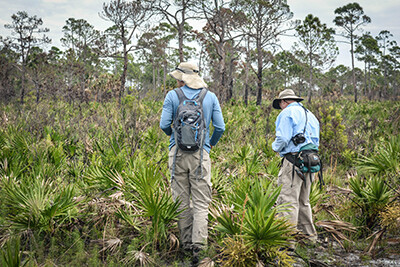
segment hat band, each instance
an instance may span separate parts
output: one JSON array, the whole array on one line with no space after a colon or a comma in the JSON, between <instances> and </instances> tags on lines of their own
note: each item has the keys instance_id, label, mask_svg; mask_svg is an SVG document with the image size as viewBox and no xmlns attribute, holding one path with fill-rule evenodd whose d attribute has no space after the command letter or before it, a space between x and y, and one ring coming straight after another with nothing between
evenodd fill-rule
<instances>
[{"instance_id":1,"label":"hat band","mask_svg":"<svg viewBox=\"0 0 400 267\"><path fill-rule=\"evenodd\" d=\"M183 73L188 74L190 73L186 73L188 72L178 67L176 67L175 70L177 70ZM192 71L193 73L197 73L200 71L196 70L189 70L187 71Z\"/></svg>"}]
</instances>

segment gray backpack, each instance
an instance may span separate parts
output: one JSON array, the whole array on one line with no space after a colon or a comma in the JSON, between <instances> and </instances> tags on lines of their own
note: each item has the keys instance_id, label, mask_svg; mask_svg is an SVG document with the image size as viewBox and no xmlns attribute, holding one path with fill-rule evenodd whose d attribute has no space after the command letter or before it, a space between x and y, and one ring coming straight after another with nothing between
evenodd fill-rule
<instances>
[{"instance_id":1,"label":"gray backpack","mask_svg":"<svg viewBox=\"0 0 400 267\"><path fill-rule=\"evenodd\" d=\"M196 98L192 99L188 99L184 94L181 88L177 88L175 91L177 94L179 99L179 103L173 125L174 131L174 135L176 143L181 150L189 152L195 152L202 148L204 144L204 140L206 129L206 125L203 112L202 103L208 90L203 88Z\"/></svg>"},{"instance_id":2,"label":"gray backpack","mask_svg":"<svg viewBox=\"0 0 400 267\"><path fill-rule=\"evenodd\" d=\"M176 155L178 148L189 153L193 153L201 149L200 167L203 156L203 148L205 139L206 131L207 130L203 112L203 101L208 91L207 89L203 88L196 98L192 99L188 99L184 94L181 88L178 88L174 90L178 94L179 103L174 120L173 124L174 136L177 147L175 151L171 176L174 177ZM202 176L202 167L198 168L201 172L200 177Z\"/></svg>"}]
</instances>

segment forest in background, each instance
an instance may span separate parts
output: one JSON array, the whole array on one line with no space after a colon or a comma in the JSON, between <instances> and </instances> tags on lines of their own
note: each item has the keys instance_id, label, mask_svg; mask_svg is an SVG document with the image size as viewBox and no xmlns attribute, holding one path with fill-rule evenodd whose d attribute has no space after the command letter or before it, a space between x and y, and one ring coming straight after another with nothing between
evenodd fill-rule
<instances>
[{"instance_id":1,"label":"forest in background","mask_svg":"<svg viewBox=\"0 0 400 267\"><path fill-rule=\"evenodd\" d=\"M399 48L384 28L376 38L357 31L371 21L356 2L335 9L335 23L354 46L354 58L365 62L364 69L333 65L337 52L333 31L311 14L302 21L291 21L292 15L285 1L182 1L112 1L104 4L100 15L116 24L102 34L83 19L69 19L63 29L63 49L54 47L44 52L44 44L49 42L43 21L22 11L15 14L7 26L14 35L0 37L0 99L0 266L187 266L189 260L180 256L176 220L179 214L169 191L169 172L167 167L168 139L158 127L164 94L175 87L175 81L166 75L181 61L196 59L211 90L219 96L226 125L226 131L217 146L211 150L213 195L209 218L209 247L201 266L289 266L293 264L325 266L355 264L399 264L400 238L400 156ZM302 237L290 231L285 221L274 215L283 208L274 205L280 190L276 185L280 159L271 149L278 112L272 108L271 101L282 89L290 87L305 98L304 105L316 115L321 125L321 154L324 164L325 187L314 182L310 198L319 237L317 245L303 244ZM298 35L297 50L280 51L277 39L289 29L295 29ZM293 237L299 240L295 255L281 249ZM190 25L198 19L207 21L202 31L193 31ZM154 26L146 22L158 21Z\"/></svg>"},{"instance_id":2,"label":"forest in background","mask_svg":"<svg viewBox=\"0 0 400 267\"><path fill-rule=\"evenodd\" d=\"M310 14L302 21L294 20L290 7L283 0L265 1L194 1L190 0L172 1L125 1L115 0L99 6L99 16L114 25L102 33L83 18L69 18L63 27L62 48L53 47L46 49L52 41L45 35L49 30L41 18L23 11L11 15L10 23L3 26L11 31L8 36L0 36L0 95L3 102L17 101L24 102L26 97L34 98L38 102L44 99L61 99L69 102L78 101L105 101L132 93L161 95L174 87L174 81L166 75L182 61L195 60L200 65L201 73L222 102L235 98L243 98L246 104L250 96L255 96L258 106L267 93L268 100L283 88L290 87L308 98L308 103L316 95L337 98L351 94L356 103L360 97L371 99L397 99L399 95L399 47L390 32L383 28L376 37L362 30L365 25L373 22L358 3L350 3L334 10L336 30L330 28L318 17ZM337 42L338 36L348 44L352 65L348 67L343 65L334 65L338 53ZM282 50L279 39L291 29L295 31L296 40L291 50ZM195 29L190 25L205 23L201 30ZM356 60L363 62L364 68L355 67Z\"/></svg>"}]
</instances>

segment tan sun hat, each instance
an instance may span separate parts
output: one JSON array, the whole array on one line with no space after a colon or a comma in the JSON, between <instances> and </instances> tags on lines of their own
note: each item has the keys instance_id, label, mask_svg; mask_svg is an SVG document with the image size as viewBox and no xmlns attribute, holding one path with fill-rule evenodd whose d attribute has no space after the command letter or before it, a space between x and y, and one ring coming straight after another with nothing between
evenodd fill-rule
<instances>
[{"instance_id":1,"label":"tan sun hat","mask_svg":"<svg viewBox=\"0 0 400 267\"><path fill-rule=\"evenodd\" d=\"M183 82L189 87L194 89L207 88L207 84L204 81L199 75L199 69L197 65L192 63L186 62L182 62L176 67L174 71L170 72L169 75L173 77L173 78Z\"/></svg>"},{"instance_id":2,"label":"tan sun hat","mask_svg":"<svg viewBox=\"0 0 400 267\"><path fill-rule=\"evenodd\" d=\"M272 104L275 109L281 109L279 105L280 101L283 100L294 100L298 102L303 101L304 99L295 95L294 91L291 89L285 89L279 94L278 98L274 99Z\"/></svg>"}]
</instances>

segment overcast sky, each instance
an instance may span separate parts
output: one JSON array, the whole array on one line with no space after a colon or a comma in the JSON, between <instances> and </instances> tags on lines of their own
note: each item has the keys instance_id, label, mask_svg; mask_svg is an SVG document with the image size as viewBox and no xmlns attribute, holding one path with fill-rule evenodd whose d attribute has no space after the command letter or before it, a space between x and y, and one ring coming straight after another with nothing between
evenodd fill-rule
<instances>
[{"instance_id":1,"label":"overcast sky","mask_svg":"<svg viewBox=\"0 0 400 267\"><path fill-rule=\"evenodd\" d=\"M103 31L112 24L103 20L98 15L102 8L104 0L0 0L0 35L4 37L10 35L10 30L4 28L4 24L11 23L11 15L19 11L27 11L29 16L35 15L43 19L43 26L49 28L50 32L46 34L52 39L52 45L62 48L60 41L62 35L62 28L68 18L85 19L97 29ZM363 7L365 14L371 18L372 22L363 28L368 31L375 37L381 30L388 30L393 34L393 38L400 46L400 0L359 0L358 3ZM335 0L287 0L295 19L304 20L306 15L311 14L320 18L321 22L325 23L330 27L334 27L333 20L335 16L334 9L355 1ZM340 55L337 60L337 64L341 64L350 65L350 61L349 46L344 44L339 45ZM291 38L284 38L283 46L286 50L291 47ZM339 36L336 40L343 40Z\"/></svg>"}]
</instances>

